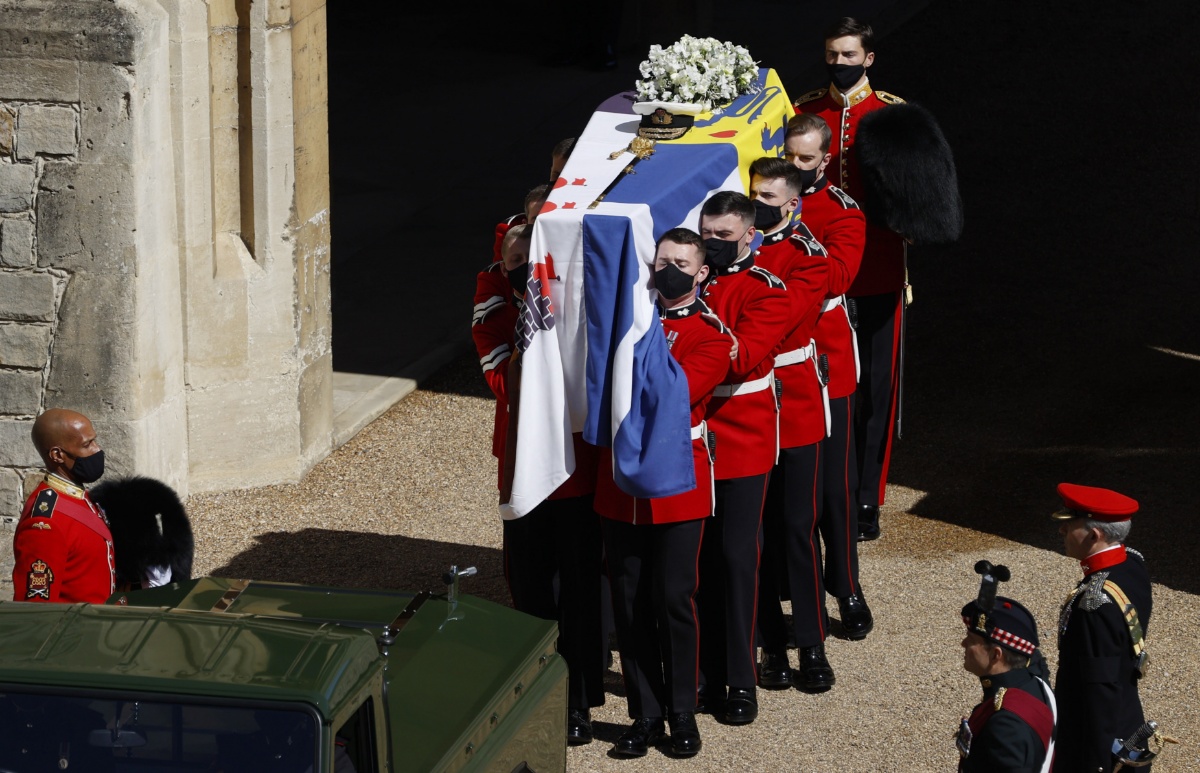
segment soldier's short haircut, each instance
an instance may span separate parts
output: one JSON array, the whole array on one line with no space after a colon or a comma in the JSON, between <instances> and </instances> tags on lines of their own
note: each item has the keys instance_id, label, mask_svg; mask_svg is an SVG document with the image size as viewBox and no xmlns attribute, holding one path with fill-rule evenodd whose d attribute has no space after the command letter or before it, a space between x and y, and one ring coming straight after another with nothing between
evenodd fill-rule
<instances>
[{"instance_id":1,"label":"soldier's short haircut","mask_svg":"<svg viewBox=\"0 0 1200 773\"><path fill-rule=\"evenodd\" d=\"M812 113L799 113L788 120L785 138L804 135L813 132L817 132L819 136L819 148L822 153L827 153L831 144L832 132L826 120L820 116Z\"/></svg>"},{"instance_id":2,"label":"soldier's short haircut","mask_svg":"<svg viewBox=\"0 0 1200 773\"><path fill-rule=\"evenodd\" d=\"M502 256L507 254L513 243L521 239L527 239L532 237L532 226L528 225L517 225L508 229L504 236L501 247L501 252Z\"/></svg>"},{"instance_id":3,"label":"soldier's short haircut","mask_svg":"<svg viewBox=\"0 0 1200 773\"><path fill-rule=\"evenodd\" d=\"M783 179L788 190L794 195L799 195L803 189L803 179L800 170L795 166L782 158L765 156L755 160L748 169L751 180L756 176L765 180L778 179Z\"/></svg>"},{"instance_id":4,"label":"soldier's short haircut","mask_svg":"<svg viewBox=\"0 0 1200 773\"><path fill-rule=\"evenodd\" d=\"M538 199L542 199L548 196L550 189L550 183L542 183L532 188L526 195L524 199L524 205L526 208Z\"/></svg>"},{"instance_id":5,"label":"soldier's short haircut","mask_svg":"<svg viewBox=\"0 0 1200 773\"><path fill-rule=\"evenodd\" d=\"M701 217L718 217L730 214L736 215L747 225L752 224L755 218L755 207L749 198L741 193L733 191L720 191L709 198L703 205L700 213Z\"/></svg>"},{"instance_id":6,"label":"soldier's short haircut","mask_svg":"<svg viewBox=\"0 0 1200 773\"><path fill-rule=\"evenodd\" d=\"M874 51L874 35L872 27L851 17L843 17L829 27L824 36L825 41L848 36L853 36L858 38L865 54Z\"/></svg>"},{"instance_id":7,"label":"soldier's short haircut","mask_svg":"<svg viewBox=\"0 0 1200 773\"><path fill-rule=\"evenodd\" d=\"M570 137L559 141L554 147L552 153L553 156L568 158L571 154L575 146L577 139L576 137Z\"/></svg>"},{"instance_id":8,"label":"soldier's short haircut","mask_svg":"<svg viewBox=\"0 0 1200 773\"><path fill-rule=\"evenodd\" d=\"M1005 647L1001 647L1005 664L1011 669L1027 668L1030 663L1030 656L1026 654Z\"/></svg>"},{"instance_id":9,"label":"soldier's short haircut","mask_svg":"<svg viewBox=\"0 0 1200 773\"><path fill-rule=\"evenodd\" d=\"M1104 534L1107 541L1111 543L1124 542L1127 538L1131 529L1132 521L1128 520L1117 522L1109 522L1090 519L1086 519L1085 527L1089 529L1094 528L1098 529Z\"/></svg>"},{"instance_id":10,"label":"soldier's short haircut","mask_svg":"<svg viewBox=\"0 0 1200 773\"><path fill-rule=\"evenodd\" d=\"M681 245L690 245L696 247L703 254L705 250L704 242L701 236L693 230L682 227L677 227L666 232L660 237L656 243L656 248L664 242L670 242Z\"/></svg>"}]
</instances>

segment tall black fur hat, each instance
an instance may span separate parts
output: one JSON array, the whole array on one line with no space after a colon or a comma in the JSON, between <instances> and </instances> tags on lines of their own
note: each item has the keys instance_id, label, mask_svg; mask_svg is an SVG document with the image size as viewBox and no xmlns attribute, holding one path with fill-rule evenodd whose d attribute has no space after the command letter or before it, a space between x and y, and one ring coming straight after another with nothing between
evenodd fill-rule
<instances>
[{"instance_id":1,"label":"tall black fur hat","mask_svg":"<svg viewBox=\"0 0 1200 773\"><path fill-rule=\"evenodd\" d=\"M959 239L963 226L963 210L952 151L933 115L917 104L903 103L887 106L864 115L859 124L854 147L866 195L865 201L859 202L870 221L902 236L914 244L949 244Z\"/></svg>"},{"instance_id":2,"label":"tall black fur hat","mask_svg":"<svg viewBox=\"0 0 1200 773\"><path fill-rule=\"evenodd\" d=\"M170 566L173 583L191 579L194 551L193 532L184 506L173 488L158 480L141 475L103 482L90 490L91 498L105 510L113 537L118 584L140 584L149 567Z\"/></svg>"}]
</instances>

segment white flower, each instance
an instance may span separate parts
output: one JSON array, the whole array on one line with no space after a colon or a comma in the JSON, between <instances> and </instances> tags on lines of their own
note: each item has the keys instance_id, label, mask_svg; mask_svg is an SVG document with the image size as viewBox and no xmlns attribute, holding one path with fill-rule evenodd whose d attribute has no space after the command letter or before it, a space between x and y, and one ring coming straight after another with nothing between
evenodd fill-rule
<instances>
[{"instance_id":1,"label":"white flower","mask_svg":"<svg viewBox=\"0 0 1200 773\"><path fill-rule=\"evenodd\" d=\"M640 64L639 69L642 79L635 82L638 101L653 101L699 103L706 112L727 104L740 95L759 91L757 64L745 48L711 38L699 38L685 35L666 49L659 45L652 45L647 59Z\"/></svg>"}]
</instances>

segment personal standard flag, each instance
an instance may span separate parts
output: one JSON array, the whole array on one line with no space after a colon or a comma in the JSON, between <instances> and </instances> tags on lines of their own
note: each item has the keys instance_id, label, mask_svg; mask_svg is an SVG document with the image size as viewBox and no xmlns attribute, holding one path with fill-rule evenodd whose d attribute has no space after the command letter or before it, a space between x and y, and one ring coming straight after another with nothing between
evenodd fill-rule
<instances>
[{"instance_id":1,"label":"personal standard flag","mask_svg":"<svg viewBox=\"0 0 1200 773\"><path fill-rule=\"evenodd\" d=\"M654 304L651 276L655 240L669 229L682 226L697 230L702 203L717 190L747 191L749 165L762 155L780 156L787 120L794 112L775 71L759 69L759 91L739 97L721 113L698 115L691 130L680 139L655 142L652 154L640 160L629 150L641 120L633 111L634 92L621 93L602 103L588 122L533 228L526 305L518 324L517 347L521 352L521 382L512 490L500 513L507 519L521 517L538 505L569 477L575 466L572 435L579 432L588 443L612 449L615 482L626 492L636 497L660 497L681 493L695 487L690 437L690 409L686 379L669 352Z\"/></svg>"}]
</instances>

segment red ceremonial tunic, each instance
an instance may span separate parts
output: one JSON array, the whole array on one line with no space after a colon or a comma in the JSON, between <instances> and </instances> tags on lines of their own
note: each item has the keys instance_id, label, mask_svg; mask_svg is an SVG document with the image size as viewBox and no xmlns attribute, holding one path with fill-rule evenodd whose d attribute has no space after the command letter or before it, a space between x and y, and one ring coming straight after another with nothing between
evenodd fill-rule
<instances>
[{"instance_id":1,"label":"red ceremonial tunic","mask_svg":"<svg viewBox=\"0 0 1200 773\"><path fill-rule=\"evenodd\" d=\"M829 256L828 284L825 306L817 322L815 336L818 352L828 355L829 365L828 395L833 400L855 393L859 377L854 334L844 302L844 295L849 290L861 264L866 235L865 217L855 201L841 189L829 183L828 178L823 176L816 185L802 195L801 219Z\"/></svg>"},{"instance_id":2,"label":"red ceremonial tunic","mask_svg":"<svg viewBox=\"0 0 1200 773\"><path fill-rule=\"evenodd\" d=\"M492 452L497 459L503 459L508 415L507 373L508 361L512 354L514 334L518 311L512 300L512 292L507 277L500 271L501 263L496 262L477 275L474 311L472 321L472 336L485 380L496 398Z\"/></svg>"},{"instance_id":3,"label":"red ceremonial tunic","mask_svg":"<svg viewBox=\"0 0 1200 773\"><path fill-rule=\"evenodd\" d=\"M777 405L773 384L760 389L753 386L763 379L769 380L773 370L775 350L791 327L791 303L783 281L765 269L755 265L755 255L747 255L726 269L717 271L704 285L701 297L737 339L738 352L723 382L715 390L706 421L716 437L715 478L721 480L766 474L774 467L777 454ZM742 384L737 395L722 395Z\"/></svg>"},{"instance_id":4,"label":"red ceremonial tunic","mask_svg":"<svg viewBox=\"0 0 1200 773\"><path fill-rule=\"evenodd\" d=\"M515 332L519 310L514 302L510 284L500 270L501 263L493 263L488 269L478 274L472 323L472 335L484 377L497 400L494 418L492 453L498 461L498 489L501 485L506 438L508 427L508 365L514 349ZM575 472L550 495L548 499L558 499L594 493L597 457L596 448L584 442L580 433L574 433L573 439L576 462Z\"/></svg>"},{"instance_id":5,"label":"red ceremonial tunic","mask_svg":"<svg viewBox=\"0 0 1200 773\"><path fill-rule=\"evenodd\" d=\"M692 426L697 428L704 420L713 390L725 377L729 369L732 339L702 319L700 315L711 312L702 300L697 299L688 306L659 311L670 352L683 369L688 382ZM613 480L611 452L600 454L594 508L603 517L636 525L670 523L707 517L713 513L712 468L706 438L693 436L692 447L697 488L674 496L650 499L636 499L620 489Z\"/></svg>"},{"instance_id":6,"label":"red ceremonial tunic","mask_svg":"<svg viewBox=\"0 0 1200 773\"><path fill-rule=\"evenodd\" d=\"M104 603L115 590L115 567L112 536L103 512L91 499L86 490L54 475L49 474L31 494L24 507L14 535L14 566L13 571L14 601L77 602Z\"/></svg>"},{"instance_id":7,"label":"red ceremonial tunic","mask_svg":"<svg viewBox=\"0 0 1200 773\"><path fill-rule=\"evenodd\" d=\"M829 261L824 250L803 224L797 223L766 237L756 256L756 262L784 280L791 307L790 313L791 329L773 353L776 357L775 376L783 385L779 419L780 448L794 448L818 442L826 436L826 408L818 371L817 351L811 346L817 321L826 292ZM799 350L804 350L805 361L780 365L779 355L793 356Z\"/></svg>"},{"instance_id":8,"label":"red ceremonial tunic","mask_svg":"<svg viewBox=\"0 0 1200 773\"><path fill-rule=\"evenodd\" d=\"M794 106L798 112L813 113L825 119L833 134L829 150L832 157L825 173L833 183L859 202L865 200L865 191L856 155L853 151L858 125L864 115L892 104L904 103L902 99L888 93L874 91L868 81L858 88L844 94L831 84L828 89L818 89L799 97ZM868 223L865 247L861 268L847 294L853 297L901 291L905 283L904 242L897 234Z\"/></svg>"}]
</instances>

